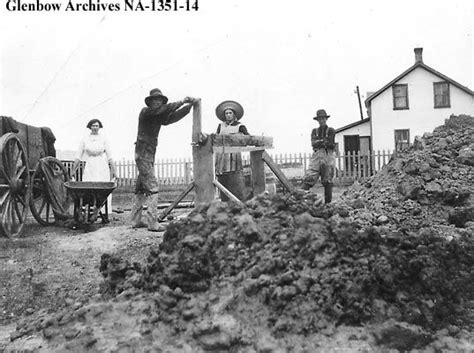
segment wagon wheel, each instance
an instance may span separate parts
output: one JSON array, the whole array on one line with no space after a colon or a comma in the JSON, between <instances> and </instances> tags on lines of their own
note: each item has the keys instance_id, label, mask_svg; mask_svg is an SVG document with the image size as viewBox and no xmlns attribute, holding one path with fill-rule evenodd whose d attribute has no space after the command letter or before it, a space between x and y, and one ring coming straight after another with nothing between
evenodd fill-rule
<instances>
[{"instance_id":1,"label":"wagon wheel","mask_svg":"<svg viewBox=\"0 0 474 353\"><path fill-rule=\"evenodd\" d=\"M61 186L70 179L66 169L62 163L57 159L53 157L45 157L38 162L35 168L31 181L32 186L30 202L30 209L35 219L41 224L45 226L55 224L58 219L63 219L66 217L55 211L54 204L51 197L47 179L43 169L44 164L47 164L49 168L60 180L55 180L55 182L59 182Z\"/></svg>"},{"instance_id":2,"label":"wagon wheel","mask_svg":"<svg viewBox=\"0 0 474 353\"><path fill-rule=\"evenodd\" d=\"M17 235L21 232L26 219L28 208L28 203L30 192L28 162L25 151L17 135L13 133L8 133L0 137L0 230L2 234L9 237Z\"/></svg>"}]
</instances>

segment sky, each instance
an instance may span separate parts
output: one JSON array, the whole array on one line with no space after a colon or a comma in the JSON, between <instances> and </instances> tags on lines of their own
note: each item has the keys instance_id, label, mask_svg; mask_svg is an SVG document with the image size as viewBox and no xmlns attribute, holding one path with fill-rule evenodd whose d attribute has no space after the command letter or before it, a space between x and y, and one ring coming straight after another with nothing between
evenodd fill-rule
<instances>
[{"instance_id":1,"label":"sky","mask_svg":"<svg viewBox=\"0 0 474 353\"><path fill-rule=\"evenodd\" d=\"M152 88L160 88L171 102L190 96L201 98L203 132L213 133L219 122L215 115L215 107L223 100L236 100L243 105L245 113L241 121L251 134L273 137L275 153L310 152L310 132L318 124L312 119L319 108L331 115L328 125L337 128L361 119L358 100L355 90L357 85L364 101L367 91L376 91L414 64L414 47L423 47L423 59L426 64L473 90L474 50L474 2L469 0L394 1L366 0L355 1L277 0L198 0L198 11L142 12L39 12L7 11L3 1L0 10L0 114L34 126L49 126L56 136L56 149L75 151L83 135L87 133L86 124L93 117L101 120L115 159L132 159L139 112L144 105L144 99ZM156 158L179 158L191 156L192 113L176 124L161 128ZM50 3L55 0L23 0L22 3ZM123 6L125 0L110 0ZM78 4L85 0L70 0Z\"/></svg>"}]
</instances>

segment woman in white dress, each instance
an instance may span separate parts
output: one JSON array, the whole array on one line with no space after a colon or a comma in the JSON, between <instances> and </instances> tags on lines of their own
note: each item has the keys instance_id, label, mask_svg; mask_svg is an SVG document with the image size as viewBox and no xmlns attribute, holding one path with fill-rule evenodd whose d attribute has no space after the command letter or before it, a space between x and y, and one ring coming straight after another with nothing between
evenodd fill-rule
<instances>
[{"instance_id":1,"label":"woman in white dress","mask_svg":"<svg viewBox=\"0 0 474 353\"><path fill-rule=\"evenodd\" d=\"M108 182L115 179L116 175L115 165L107 140L103 134L101 134L99 130L104 127L100 120L96 119L93 119L88 122L87 126L90 130L90 134L87 134L82 140L79 147L77 157L74 163L72 175L74 176L76 171L79 166L81 160L86 162L82 177L82 181L89 181ZM107 200L107 208L108 212L111 212L111 194ZM102 220L103 223L109 223L108 214L103 211L104 216Z\"/></svg>"}]
</instances>

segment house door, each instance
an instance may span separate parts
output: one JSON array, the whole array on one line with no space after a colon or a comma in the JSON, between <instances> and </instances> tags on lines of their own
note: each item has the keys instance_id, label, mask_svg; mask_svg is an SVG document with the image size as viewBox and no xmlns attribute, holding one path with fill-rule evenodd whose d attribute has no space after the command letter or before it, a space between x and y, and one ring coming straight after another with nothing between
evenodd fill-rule
<instances>
[{"instance_id":1,"label":"house door","mask_svg":"<svg viewBox=\"0 0 474 353\"><path fill-rule=\"evenodd\" d=\"M359 135L344 135L344 149L345 171L352 173L357 170L357 159L355 156L356 153L360 153L360 139Z\"/></svg>"}]
</instances>

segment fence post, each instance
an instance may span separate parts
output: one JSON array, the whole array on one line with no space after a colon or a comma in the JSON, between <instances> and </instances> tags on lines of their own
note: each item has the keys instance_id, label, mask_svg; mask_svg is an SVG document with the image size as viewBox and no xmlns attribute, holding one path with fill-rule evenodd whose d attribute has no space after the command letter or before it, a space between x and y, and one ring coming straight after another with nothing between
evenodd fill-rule
<instances>
[{"instance_id":1,"label":"fence post","mask_svg":"<svg viewBox=\"0 0 474 353\"><path fill-rule=\"evenodd\" d=\"M359 150L360 151L356 151L357 169L357 178L358 180L361 179L362 175L362 168L361 151Z\"/></svg>"},{"instance_id":2,"label":"fence post","mask_svg":"<svg viewBox=\"0 0 474 353\"><path fill-rule=\"evenodd\" d=\"M184 165L184 170L185 184L189 184L190 182L190 173L189 162L185 160Z\"/></svg>"}]
</instances>

